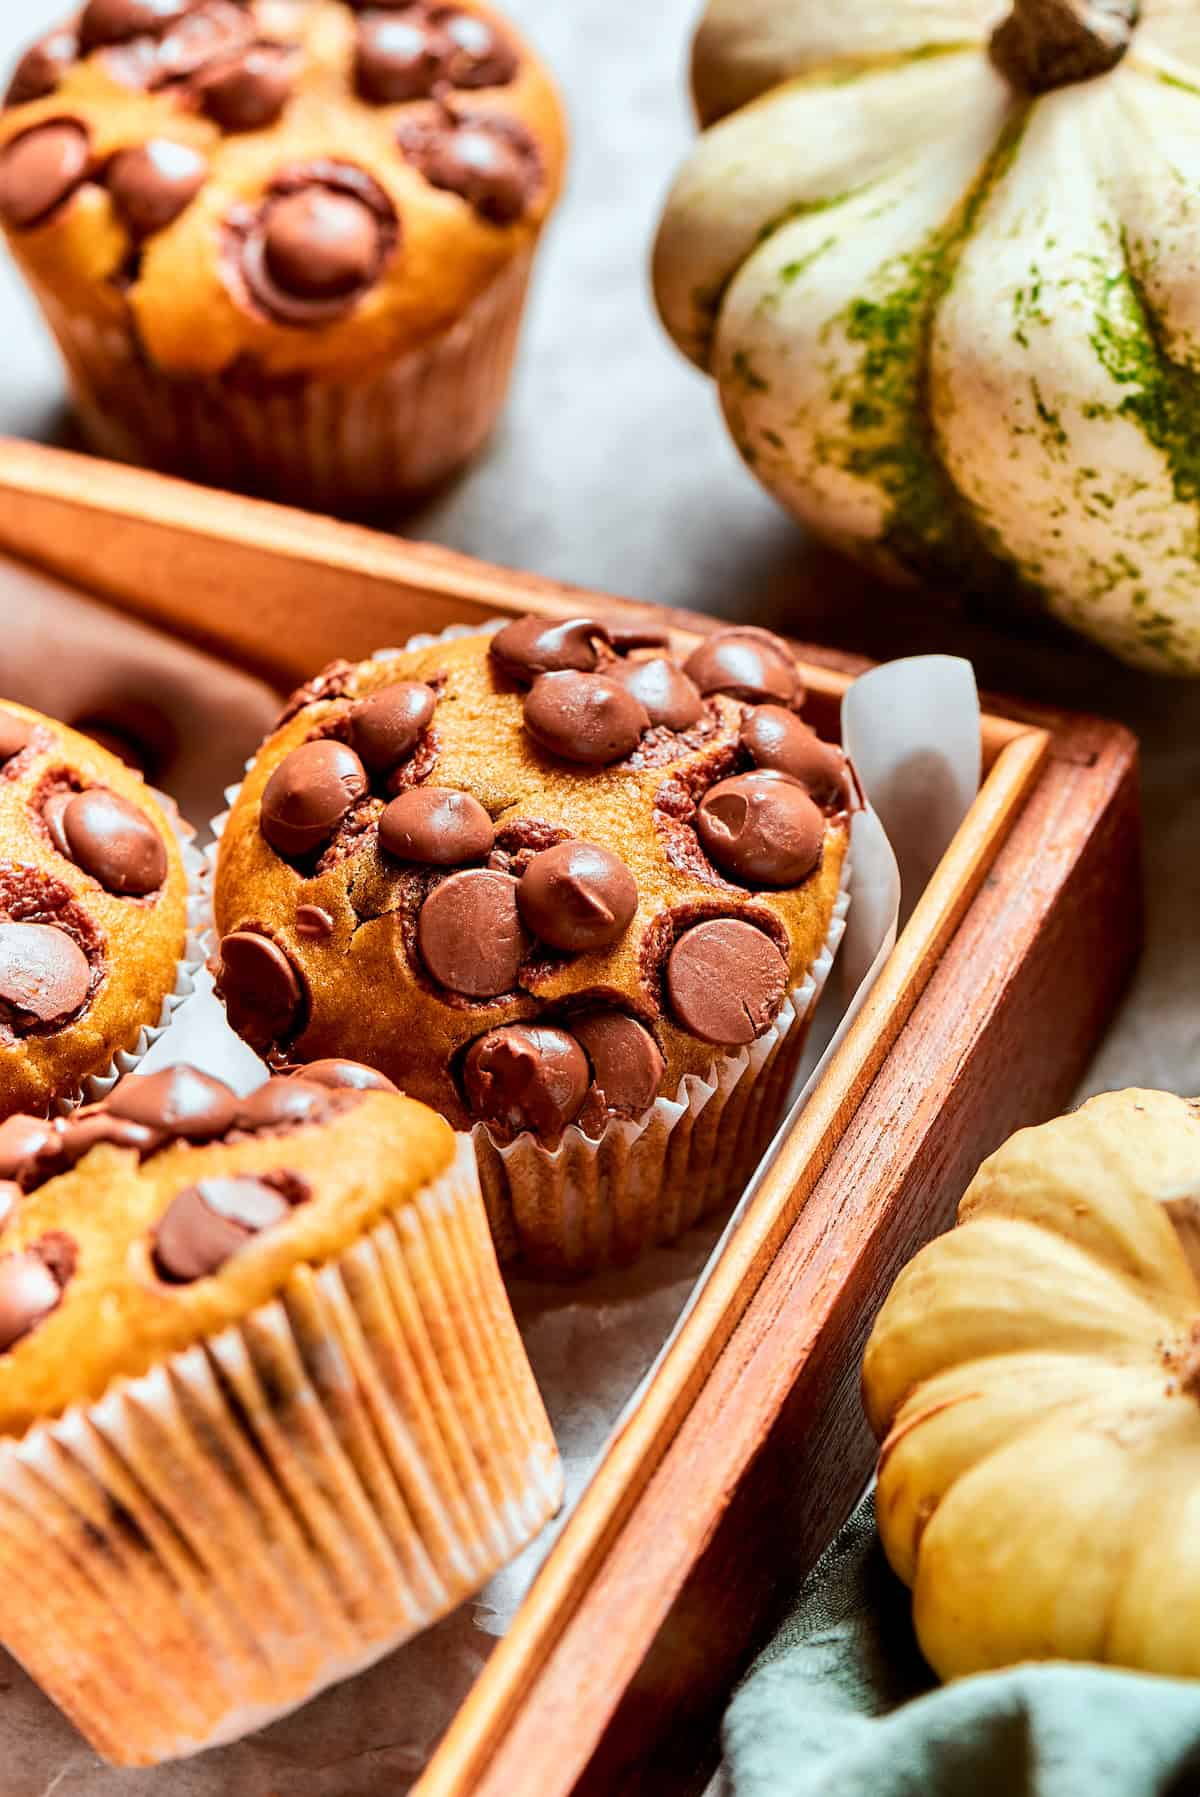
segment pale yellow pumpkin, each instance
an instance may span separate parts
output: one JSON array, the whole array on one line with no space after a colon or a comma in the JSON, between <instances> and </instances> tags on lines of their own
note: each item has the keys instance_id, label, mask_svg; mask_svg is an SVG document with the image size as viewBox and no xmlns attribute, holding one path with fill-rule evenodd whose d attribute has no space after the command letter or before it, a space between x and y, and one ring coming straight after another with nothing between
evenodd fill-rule
<instances>
[{"instance_id":1,"label":"pale yellow pumpkin","mask_svg":"<svg viewBox=\"0 0 1200 1797\"><path fill-rule=\"evenodd\" d=\"M924 1249L896 1281L871 1334L862 1375L868 1414L881 1441L878 1524L891 1565L913 1589L914 1622L923 1653L944 1679L1033 1659L1094 1660L1167 1675L1200 1676L1200 1106L1165 1093L1132 1090L1096 1098L1073 1114L1016 1135L983 1165L960 1204L958 1227Z\"/></svg>"},{"instance_id":2,"label":"pale yellow pumpkin","mask_svg":"<svg viewBox=\"0 0 1200 1797\"><path fill-rule=\"evenodd\" d=\"M1192 0L780 0L709 0L696 42L692 79L704 132L670 193L655 249L654 280L661 315L680 348L714 377L734 440L760 480L805 524L895 582L932 579L965 591L1036 598L1064 621L1142 667L1200 675L1200 5Z\"/></svg>"}]
</instances>

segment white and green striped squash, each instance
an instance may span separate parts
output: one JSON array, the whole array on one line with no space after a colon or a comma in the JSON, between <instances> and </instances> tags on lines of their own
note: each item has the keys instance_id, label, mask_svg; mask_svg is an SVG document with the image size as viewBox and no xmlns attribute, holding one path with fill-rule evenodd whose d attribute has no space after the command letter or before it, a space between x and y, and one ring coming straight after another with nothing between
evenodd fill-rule
<instances>
[{"instance_id":1,"label":"white and green striped squash","mask_svg":"<svg viewBox=\"0 0 1200 1797\"><path fill-rule=\"evenodd\" d=\"M947 582L972 593L1034 595L1061 619L1142 668L1200 675L1200 0L810 0L710 0L694 46L693 84L704 132L669 195L654 254L658 308L681 350L714 376L734 440L759 479L807 526L893 580Z\"/></svg>"}]
</instances>

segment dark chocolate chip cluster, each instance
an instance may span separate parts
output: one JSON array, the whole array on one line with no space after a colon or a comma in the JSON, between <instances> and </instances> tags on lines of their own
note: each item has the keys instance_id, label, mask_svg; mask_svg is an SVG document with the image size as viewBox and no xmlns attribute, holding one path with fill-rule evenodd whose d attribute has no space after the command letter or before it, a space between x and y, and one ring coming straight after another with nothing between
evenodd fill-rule
<instances>
[{"instance_id":1,"label":"dark chocolate chip cluster","mask_svg":"<svg viewBox=\"0 0 1200 1797\"><path fill-rule=\"evenodd\" d=\"M604 1007L583 1011L559 1023L512 1024L492 1030L469 1047L464 1058L461 1083L471 1116L489 1124L500 1136L511 1138L527 1130L546 1142L556 1139L567 1125L577 1123L591 1135L600 1135L608 1116L641 1117L656 1100L665 1067L664 1057L648 1027L622 1012Z\"/></svg>"},{"instance_id":2,"label":"dark chocolate chip cluster","mask_svg":"<svg viewBox=\"0 0 1200 1797\"><path fill-rule=\"evenodd\" d=\"M844 810L849 802L846 759L795 715L804 695L791 651L774 633L748 626L718 632L701 643L681 669L653 633L620 633L584 617L553 624L531 616L505 627L492 642L492 660L503 676L525 688L524 725L540 747L560 759L590 767L610 766L640 753L649 732L693 730L705 717L704 699L718 693L746 704L737 749L743 765L676 809L718 876L759 891L801 886L821 865L827 811ZM785 956L764 930L742 918L709 917L689 924L675 935L662 974L665 997L681 1028L726 1049L745 1045L763 1033L783 1005L789 980Z\"/></svg>"},{"instance_id":3,"label":"dark chocolate chip cluster","mask_svg":"<svg viewBox=\"0 0 1200 1797\"><path fill-rule=\"evenodd\" d=\"M375 104L394 104L445 96L449 91L499 87L512 83L520 66L514 48L492 23L451 5L412 3L389 5L386 0L371 0L355 9L362 13L357 32L355 67L358 91L363 98Z\"/></svg>"},{"instance_id":4,"label":"dark chocolate chip cluster","mask_svg":"<svg viewBox=\"0 0 1200 1797\"><path fill-rule=\"evenodd\" d=\"M637 909L637 882L620 858L603 847L571 838L532 848L542 826L515 821L499 836L488 812L470 793L419 782L434 766L436 743L429 735L439 697L433 686L401 680L353 704L337 723L345 739L321 735L293 749L275 768L262 793L258 828L276 853L307 869L323 854L360 806L373 807L379 847L390 863L422 875L427 882L416 919L416 944L423 972L441 988L460 999L485 1002L517 989L524 960L540 946L565 955L610 948L627 930ZM240 930L223 938L216 974L235 1027L260 1047L287 1038L301 1026L305 997L299 972L278 945L254 931ZM321 936L320 922L305 920Z\"/></svg>"},{"instance_id":5,"label":"dark chocolate chip cluster","mask_svg":"<svg viewBox=\"0 0 1200 1797\"><path fill-rule=\"evenodd\" d=\"M91 1149L104 1144L136 1153L143 1162L173 1144L203 1145L261 1135L283 1135L299 1127L323 1123L351 1106L364 1090L396 1090L382 1075L351 1062L332 1060L312 1064L296 1074L275 1078L242 1100L225 1083L184 1064L150 1075L129 1075L102 1101L54 1121L17 1114L0 1124L0 1230L10 1221L24 1196L76 1165ZM202 1179L186 1187L170 1203L155 1232L151 1259L161 1279L182 1285L217 1272L249 1239L283 1219L312 1193L305 1180L283 1169L253 1176ZM77 1254L68 1235L55 1232L19 1253L0 1257L0 1351L7 1351L57 1307L73 1273Z\"/></svg>"},{"instance_id":6,"label":"dark chocolate chip cluster","mask_svg":"<svg viewBox=\"0 0 1200 1797\"><path fill-rule=\"evenodd\" d=\"M457 6L377 3L357 7L353 83L359 99L371 105L418 104L396 124L395 149L432 186L457 195L490 223L506 226L521 217L543 182L542 162L533 136L517 120L501 113L459 113L450 102L452 92L502 87L514 81L520 63L512 45L495 25ZM132 88L173 91L182 107L201 111L227 135L268 129L278 120L294 94L302 66L298 46L262 38L251 0L88 0L76 23L51 33L26 51L13 76L5 104L17 106L55 94L67 70L83 56L102 55L112 76ZM292 327L316 327L346 314L377 282L401 241L402 225L381 185L362 169L332 161L281 170L257 207L236 207L228 220L226 275L237 295L275 322ZM137 246L174 223L201 191L211 171L203 153L164 134L100 160L85 122L68 117L41 122L11 140L0 155L0 217L14 231L43 226L87 182L107 187L115 212Z\"/></svg>"},{"instance_id":7,"label":"dark chocolate chip cluster","mask_svg":"<svg viewBox=\"0 0 1200 1797\"><path fill-rule=\"evenodd\" d=\"M609 768L665 768L653 820L667 857L713 890L713 899L653 918L638 952L664 1017L698 1040L731 1051L766 1032L783 1007L791 980L786 935L767 914L723 914L721 894L801 888L821 867L828 816L850 807L847 761L796 715L804 696L794 659L782 639L751 626L715 633L681 665L666 634L577 617L555 623L532 615L512 621L488 640L488 664L499 689L519 689L524 727L540 753L584 780ZM384 873L394 867L410 964L448 1005L492 1004L532 989L553 958L609 951L630 931L640 903L635 875L614 850L533 818L507 818L499 828L473 793L436 785L438 691L403 680L331 713L275 767L262 792L258 827L269 845L305 873L320 872L376 835ZM598 1135L607 1116L642 1116L658 1095L667 1060L637 1002L594 993L557 1005L540 1017L497 1027L454 1052L452 1074L468 1112L508 1138L525 1130L553 1140L570 1122ZM263 1050L294 1039L306 1027L307 998L300 968L267 934L243 926L222 941L217 980L235 1027ZM344 663L301 692L299 704L345 700L355 671ZM295 919L300 936L328 941L335 922L319 907L302 906ZM736 741L716 695L740 705Z\"/></svg>"}]
</instances>

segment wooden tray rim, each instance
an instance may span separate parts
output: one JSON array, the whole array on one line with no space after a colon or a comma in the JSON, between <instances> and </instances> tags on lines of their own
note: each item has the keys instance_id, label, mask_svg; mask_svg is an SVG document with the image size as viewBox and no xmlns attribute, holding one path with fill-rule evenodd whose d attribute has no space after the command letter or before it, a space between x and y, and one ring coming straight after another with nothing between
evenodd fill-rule
<instances>
[{"instance_id":1,"label":"wooden tray rim","mask_svg":"<svg viewBox=\"0 0 1200 1797\"><path fill-rule=\"evenodd\" d=\"M685 1324L594 1473L505 1637L498 1642L417 1787L422 1797L466 1797L583 1596L592 1576L659 1463L933 972L1034 784L1051 744L1051 732L1037 723L987 711L982 719L985 774L980 793L918 903L870 996L787 1138ZM183 602L192 577L198 602L211 604L213 567L225 567L233 591L242 558L278 565L296 584L306 570L364 578L377 588L390 632L443 628L449 613L465 622L529 611L559 617L590 610L665 621L678 637L718 628L718 619L615 598L477 562L464 556L57 450L0 439L0 546L161 628L172 629L171 605ZM198 629L194 610L180 634L274 677L295 673L275 643L263 642L261 656L246 655L244 618L233 635L217 613ZM175 547L171 593L151 590L142 578L140 549L147 531L166 535ZM809 690L836 702L855 677L797 645ZM436 617L400 619L400 608L425 595L441 601ZM94 563L94 522L105 521L107 546L121 549Z\"/></svg>"}]
</instances>

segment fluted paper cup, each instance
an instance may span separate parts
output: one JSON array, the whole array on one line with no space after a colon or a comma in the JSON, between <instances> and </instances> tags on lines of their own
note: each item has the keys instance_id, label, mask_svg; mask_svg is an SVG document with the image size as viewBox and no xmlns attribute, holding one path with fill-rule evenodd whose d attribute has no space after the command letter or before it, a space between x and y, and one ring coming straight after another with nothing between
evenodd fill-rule
<instances>
[{"instance_id":1,"label":"fluted paper cup","mask_svg":"<svg viewBox=\"0 0 1200 1797\"><path fill-rule=\"evenodd\" d=\"M830 931L805 980L791 991L770 1029L738 1053L716 1057L706 1078L685 1074L673 1099L660 1097L644 1117L635 1121L611 1119L598 1139L572 1124L552 1150L527 1133L505 1146L496 1142L487 1124L476 1124L472 1132L488 1216L502 1261L518 1260L550 1277L577 1276L608 1266L627 1264L652 1247L670 1241L741 1193L770 1143L783 1116L811 1024L843 934L849 903L847 854Z\"/></svg>"},{"instance_id":2,"label":"fluted paper cup","mask_svg":"<svg viewBox=\"0 0 1200 1797\"><path fill-rule=\"evenodd\" d=\"M92 446L105 456L315 509L369 516L429 493L468 463L489 437L504 403L511 377L533 258L532 249L514 258L454 324L431 341L353 377L273 376L242 366L212 377L173 374L150 363L132 327L98 322L35 282L38 296L63 352L83 430Z\"/></svg>"},{"instance_id":3,"label":"fluted paper cup","mask_svg":"<svg viewBox=\"0 0 1200 1797\"><path fill-rule=\"evenodd\" d=\"M561 1503L562 1476L552 1437L499 1277L468 1142L462 1141L451 1170L324 1265L296 1267L278 1298L213 1338L0 1447L0 1637L104 1757L119 1765L148 1765L193 1754L256 1729L374 1661L449 1612L528 1542Z\"/></svg>"}]
</instances>

